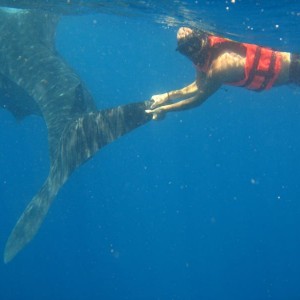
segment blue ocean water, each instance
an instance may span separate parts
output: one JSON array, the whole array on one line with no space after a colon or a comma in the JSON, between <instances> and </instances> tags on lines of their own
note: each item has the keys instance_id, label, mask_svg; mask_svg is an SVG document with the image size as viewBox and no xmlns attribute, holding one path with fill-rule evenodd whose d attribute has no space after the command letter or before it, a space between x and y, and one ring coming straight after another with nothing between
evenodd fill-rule
<instances>
[{"instance_id":1,"label":"blue ocean water","mask_svg":"<svg viewBox=\"0 0 300 300\"><path fill-rule=\"evenodd\" d=\"M300 222L300 142L297 134L300 129L299 88L289 86L258 93L225 86L202 106L193 110L169 114L164 120L147 124L102 149L96 156L75 172L58 195L40 231L33 241L9 264L0 264L0 300L36 299L121 299L208 299L300 299L300 240L299 236ZM182 87L194 80L194 66L176 51L176 30L183 24L200 26L238 40L272 46L284 51L300 52L300 4L295 1L281 1L275 4L258 1L128 1L126 5L120 2L102 7L77 2L60 21L56 38L57 50L80 75L92 93L99 109L149 99L151 95ZM47 176L49 164L48 156L47 131L42 118L31 116L19 123L6 110L0 110L0 168L0 249L4 249L5 242L18 217ZM60 10L59 1L44 1L51 4L44 9ZM80 4L84 9L80 15Z\"/></svg>"}]
</instances>

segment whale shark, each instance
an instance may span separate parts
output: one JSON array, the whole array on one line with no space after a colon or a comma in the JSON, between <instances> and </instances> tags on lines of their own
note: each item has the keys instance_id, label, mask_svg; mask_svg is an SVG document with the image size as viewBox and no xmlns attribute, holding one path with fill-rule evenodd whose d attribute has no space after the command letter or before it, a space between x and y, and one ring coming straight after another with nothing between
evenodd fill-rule
<instances>
[{"instance_id":1,"label":"whale shark","mask_svg":"<svg viewBox=\"0 0 300 300\"><path fill-rule=\"evenodd\" d=\"M0 9L0 107L8 110L19 120L30 115L38 115L43 118L47 126L50 162L49 174L42 186L24 210L8 238L4 252L4 262L8 263L32 240L38 231L54 199L62 186L68 179L73 171L89 159L100 149L125 134L147 123L152 117L144 112L150 105L150 101L131 103L105 110L98 110L92 96L79 76L64 60L55 49L55 31L61 16L48 12L28 9L14 10Z\"/></svg>"}]
</instances>

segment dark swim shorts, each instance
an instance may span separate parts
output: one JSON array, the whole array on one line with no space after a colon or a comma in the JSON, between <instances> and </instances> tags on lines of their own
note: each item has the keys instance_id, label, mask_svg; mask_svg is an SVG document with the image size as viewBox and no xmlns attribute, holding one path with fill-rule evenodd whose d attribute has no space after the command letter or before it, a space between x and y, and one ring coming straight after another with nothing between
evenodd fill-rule
<instances>
[{"instance_id":1,"label":"dark swim shorts","mask_svg":"<svg viewBox=\"0 0 300 300\"><path fill-rule=\"evenodd\" d=\"M290 83L294 83L295 84L300 85L300 54L291 54L291 60L289 72L289 79Z\"/></svg>"}]
</instances>

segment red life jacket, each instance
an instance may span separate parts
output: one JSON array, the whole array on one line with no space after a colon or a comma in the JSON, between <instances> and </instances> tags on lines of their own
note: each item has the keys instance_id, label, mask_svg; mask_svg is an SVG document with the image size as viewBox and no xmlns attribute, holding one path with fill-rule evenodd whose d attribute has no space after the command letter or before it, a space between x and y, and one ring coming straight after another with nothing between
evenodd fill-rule
<instances>
[{"instance_id":1,"label":"red life jacket","mask_svg":"<svg viewBox=\"0 0 300 300\"><path fill-rule=\"evenodd\" d=\"M228 39L215 36L209 34L208 39L209 45L207 63L203 66L196 66L199 70L206 73L213 59L213 53L215 49L221 51L231 50L238 53L244 53L246 57L244 75L245 75L243 79L237 82L230 82L225 84L243 87L256 91L260 91L271 88L278 77L281 69L282 58L280 52L272 50L273 49L258 46L253 44L239 43Z\"/></svg>"}]
</instances>

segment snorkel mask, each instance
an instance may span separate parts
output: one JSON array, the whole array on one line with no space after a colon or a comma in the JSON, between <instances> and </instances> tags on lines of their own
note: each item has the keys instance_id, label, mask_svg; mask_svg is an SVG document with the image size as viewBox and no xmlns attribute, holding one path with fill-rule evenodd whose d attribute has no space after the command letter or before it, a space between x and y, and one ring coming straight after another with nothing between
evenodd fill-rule
<instances>
[{"instance_id":1,"label":"snorkel mask","mask_svg":"<svg viewBox=\"0 0 300 300\"><path fill-rule=\"evenodd\" d=\"M205 47L207 43L207 35L208 34L203 31L199 30L193 30L193 33L189 35L185 38L179 40L178 43L176 50L177 51L189 58L195 65L203 65L205 61Z\"/></svg>"}]
</instances>

